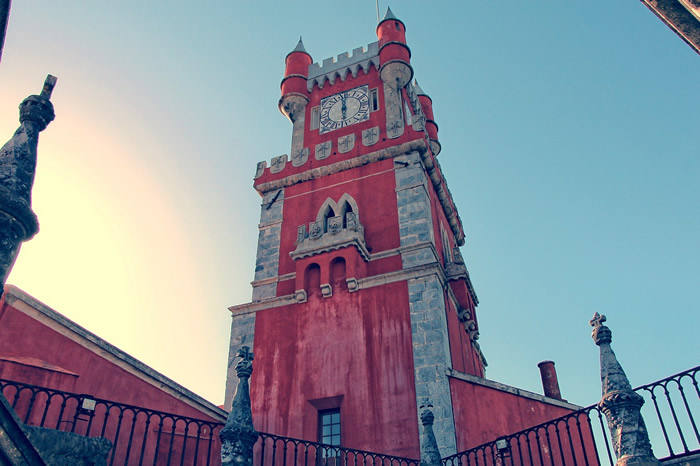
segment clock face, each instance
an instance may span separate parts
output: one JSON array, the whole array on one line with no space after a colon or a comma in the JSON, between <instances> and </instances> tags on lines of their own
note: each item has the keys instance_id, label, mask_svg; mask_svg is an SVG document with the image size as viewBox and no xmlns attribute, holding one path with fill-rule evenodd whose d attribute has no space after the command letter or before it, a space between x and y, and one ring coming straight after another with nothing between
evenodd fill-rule
<instances>
[{"instance_id":1,"label":"clock face","mask_svg":"<svg viewBox=\"0 0 700 466\"><path fill-rule=\"evenodd\" d=\"M360 122L365 121L369 119L369 108L368 85L363 85L322 99L320 105L320 135L335 130Z\"/></svg>"}]
</instances>

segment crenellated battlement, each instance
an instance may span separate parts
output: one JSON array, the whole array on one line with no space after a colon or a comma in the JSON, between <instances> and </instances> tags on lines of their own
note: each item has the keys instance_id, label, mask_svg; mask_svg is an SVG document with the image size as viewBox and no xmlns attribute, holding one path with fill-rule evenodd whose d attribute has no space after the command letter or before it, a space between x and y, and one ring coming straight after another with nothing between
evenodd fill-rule
<instances>
[{"instance_id":1,"label":"crenellated battlement","mask_svg":"<svg viewBox=\"0 0 700 466\"><path fill-rule=\"evenodd\" d=\"M369 43L367 48L362 47L354 48L351 55L347 52L338 55L336 58L332 57L324 59L322 64L316 63L309 64L308 73L307 89L311 92L315 83L321 89L327 80L332 85L339 76L343 82L349 72L356 78L360 69L368 73L372 64L378 69L380 64L378 42Z\"/></svg>"}]
</instances>

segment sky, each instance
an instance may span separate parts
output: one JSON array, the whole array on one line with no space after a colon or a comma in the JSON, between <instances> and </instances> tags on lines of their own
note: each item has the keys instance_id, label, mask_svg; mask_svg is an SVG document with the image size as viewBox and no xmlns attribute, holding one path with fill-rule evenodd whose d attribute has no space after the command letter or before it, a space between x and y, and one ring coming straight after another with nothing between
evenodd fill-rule
<instances>
[{"instance_id":1,"label":"sky","mask_svg":"<svg viewBox=\"0 0 700 466\"><path fill-rule=\"evenodd\" d=\"M416 79L432 99L442 150L439 159L468 236L462 249L479 301L480 344L489 363L486 377L540 393L538 361L555 360L563 397L585 406L600 399L598 356L588 321L596 311L606 315L613 334L613 347L635 387L692 367L700 362L698 295L700 288L700 153L698 119L700 57L638 1L534 2L435 1L396 0L389 6L406 25ZM9 139L18 126L17 106L27 95L39 93L47 73L59 77L52 99L57 118L42 134L32 203L42 229L23 248L8 281L138 359L216 404L223 403L231 317L227 307L250 301L261 200L251 185L256 163L289 152L292 126L277 108L285 56L301 37L314 62L374 42L377 13L374 1L320 1L272 2L152 0L111 2L22 0L13 2L0 71L0 144ZM379 1L382 16L388 2Z\"/></svg>"}]
</instances>

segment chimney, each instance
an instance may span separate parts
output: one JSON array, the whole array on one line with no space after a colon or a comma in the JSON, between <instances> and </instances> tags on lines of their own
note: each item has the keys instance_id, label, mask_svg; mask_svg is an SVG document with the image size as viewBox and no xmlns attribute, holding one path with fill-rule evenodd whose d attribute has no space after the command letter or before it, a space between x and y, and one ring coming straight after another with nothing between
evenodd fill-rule
<instances>
[{"instance_id":1,"label":"chimney","mask_svg":"<svg viewBox=\"0 0 700 466\"><path fill-rule=\"evenodd\" d=\"M553 361L546 360L539 363L538 366L540 370L542 383L545 396L563 401L559 386L556 372Z\"/></svg>"}]
</instances>

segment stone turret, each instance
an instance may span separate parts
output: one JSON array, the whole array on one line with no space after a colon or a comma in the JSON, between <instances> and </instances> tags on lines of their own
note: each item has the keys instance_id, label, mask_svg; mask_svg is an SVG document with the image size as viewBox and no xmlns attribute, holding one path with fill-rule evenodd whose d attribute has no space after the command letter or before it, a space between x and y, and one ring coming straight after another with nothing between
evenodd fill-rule
<instances>
[{"instance_id":1,"label":"stone turret","mask_svg":"<svg viewBox=\"0 0 700 466\"><path fill-rule=\"evenodd\" d=\"M405 34L406 30L404 23L394 16L393 12L388 7L385 17L377 26L377 34L379 41L380 71L380 76L383 81L399 87L405 86L413 77L413 70L410 64L410 59L411 53L409 48L406 44Z\"/></svg>"},{"instance_id":2,"label":"stone turret","mask_svg":"<svg viewBox=\"0 0 700 466\"><path fill-rule=\"evenodd\" d=\"M438 140L438 126L434 119L432 104L432 100L421 88L416 81L414 84L414 88L418 99L421 105L422 111L426 118L425 124L425 128L428 134L431 151L436 156L441 152L441 145Z\"/></svg>"},{"instance_id":3,"label":"stone turret","mask_svg":"<svg viewBox=\"0 0 700 466\"><path fill-rule=\"evenodd\" d=\"M20 126L9 141L0 150L0 275L3 287L18 254L22 242L29 240L37 233L39 228L37 218L31 207L31 194L36 170L38 139L39 135L55 117L54 110L50 98L57 79L49 74L40 94L27 97L19 106Z\"/></svg>"},{"instance_id":4,"label":"stone turret","mask_svg":"<svg viewBox=\"0 0 700 466\"><path fill-rule=\"evenodd\" d=\"M661 464L654 456L644 421L640 411L644 401L643 397L635 392L610 345L612 340L612 331L603 324L606 320L605 315L600 315L596 312L589 323L593 328L592 337L600 349L600 364L602 388L602 398L599 405L606 417L618 465L653 466Z\"/></svg>"}]
</instances>

